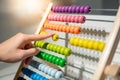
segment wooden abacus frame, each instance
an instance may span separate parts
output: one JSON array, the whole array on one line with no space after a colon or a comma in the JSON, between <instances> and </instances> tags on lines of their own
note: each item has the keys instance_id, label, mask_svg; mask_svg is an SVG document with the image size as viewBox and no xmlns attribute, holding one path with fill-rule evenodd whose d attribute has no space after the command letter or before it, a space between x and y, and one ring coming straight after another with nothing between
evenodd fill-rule
<instances>
[{"instance_id":1,"label":"wooden abacus frame","mask_svg":"<svg viewBox=\"0 0 120 80\"><path fill-rule=\"evenodd\" d=\"M109 36L109 41L108 41L101 57L98 63L98 68L97 66L96 72L95 72L92 80L104 80L105 78L105 76L104 71L107 66L110 65L110 64L115 53L115 51L117 47L118 43L120 39L120 34L119 36L120 32L120 5L117 13L116 19L114 23L113 28ZM49 14L53 4L51 3L50 3L46 11L46 12L43 17L41 21L35 34L39 34L39 33L42 29L43 24L46 22L47 15ZM20 76L23 76L21 75L20 74L21 70L24 66L28 66L26 65L25 64L25 60L23 60L20 65L16 74L14 78L14 80L18 80L16 79ZM48 63L49 62L43 61L43 63L47 63L46 64L53 67L57 69L61 69L56 66Z\"/></svg>"}]
</instances>

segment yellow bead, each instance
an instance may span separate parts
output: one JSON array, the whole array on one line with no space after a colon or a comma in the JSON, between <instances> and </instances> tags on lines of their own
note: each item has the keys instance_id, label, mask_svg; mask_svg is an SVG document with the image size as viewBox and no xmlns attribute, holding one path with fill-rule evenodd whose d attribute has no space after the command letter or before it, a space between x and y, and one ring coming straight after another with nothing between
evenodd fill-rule
<instances>
[{"instance_id":1,"label":"yellow bead","mask_svg":"<svg viewBox=\"0 0 120 80\"><path fill-rule=\"evenodd\" d=\"M72 46L74 43L74 38L73 37L69 39L71 40L69 42Z\"/></svg>"},{"instance_id":2,"label":"yellow bead","mask_svg":"<svg viewBox=\"0 0 120 80\"><path fill-rule=\"evenodd\" d=\"M79 41L78 46L83 47L83 43L85 39L81 38L79 38Z\"/></svg>"},{"instance_id":3,"label":"yellow bead","mask_svg":"<svg viewBox=\"0 0 120 80\"><path fill-rule=\"evenodd\" d=\"M98 48L100 51L103 51L105 46L105 43L103 42L101 42Z\"/></svg>"},{"instance_id":4,"label":"yellow bead","mask_svg":"<svg viewBox=\"0 0 120 80\"><path fill-rule=\"evenodd\" d=\"M78 46L79 40L79 38L74 38L74 40L73 45Z\"/></svg>"},{"instance_id":5,"label":"yellow bead","mask_svg":"<svg viewBox=\"0 0 120 80\"><path fill-rule=\"evenodd\" d=\"M47 34L47 32L43 31L41 31L40 34Z\"/></svg>"},{"instance_id":6,"label":"yellow bead","mask_svg":"<svg viewBox=\"0 0 120 80\"><path fill-rule=\"evenodd\" d=\"M52 37L53 42L54 41L57 41L59 39L59 35L58 34L54 34Z\"/></svg>"},{"instance_id":7,"label":"yellow bead","mask_svg":"<svg viewBox=\"0 0 120 80\"><path fill-rule=\"evenodd\" d=\"M93 49L98 50L98 45L99 47L100 43L99 41L95 41L93 45Z\"/></svg>"},{"instance_id":8,"label":"yellow bead","mask_svg":"<svg viewBox=\"0 0 120 80\"><path fill-rule=\"evenodd\" d=\"M88 44L88 48L91 49L93 49L93 45L95 41L91 40L89 40Z\"/></svg>"},{"instance_id":9,"label":"yellow bead","mask_svg":"<svg viewBox=\"0 0 120 80\"><path fill-rule=\"evenodd\" d=\"M83 43L83 47L88 48L88 46L89 40L85 39Z\"/></svg>"}]
</instances>

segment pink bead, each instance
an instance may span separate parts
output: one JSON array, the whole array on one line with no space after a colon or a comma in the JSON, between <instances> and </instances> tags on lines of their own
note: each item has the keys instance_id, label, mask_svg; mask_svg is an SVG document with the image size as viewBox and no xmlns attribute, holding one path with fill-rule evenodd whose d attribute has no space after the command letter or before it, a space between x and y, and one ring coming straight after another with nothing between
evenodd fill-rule
<instances>
[{"instance_id":1,"label":"pink bead","mask_svg":"<svg viewBox=\"0 0 120 80\"><path fill-rule=\"evenodd\" d=\"M78 23L78 16L75 16L74 18L74 22Z\"/></svg>"},{"instance_id":2,"label":"pink bead","mask_svg":"<svg viewBox=\"0 0 120 80\"><path fill-rule=\"evenodd\" d=\"M60 19L60 15L57 15L56 19L57 17L56 21L59 21Z\"/></svg>"},{"instance_id":3,"label":"pink bead","mask_svg":"<svg viewBox=\"0 0 120 80\"><path fill-rule=\"evenodd\" d=\"M71 15L70 22L75 22L74 18L76 17L72 16Z\"/></svg>"},{"instance_id":4,"label":"pink bead","mask_svg":"<svg viewBox=\"0 0 120 80\"><path fill-rule=\"evenodd\" d=\"M48 20L51 20L51 15L48 15Z\"/></svg>"},{"instance_id":5,"label":"pink bead","mask_svg":"<svg viewBox=\"0 0 120 80\"><path fill-rule=\"evenodd\" d=\"M60 21L65 21L63 20L64 16L62 14L60 17Z\"/></svg>"},{"instance_id":6,"label":"pink bead","mask_svg":"<svg viewBox=\"0 0 120 80\"><path fill-rule=\"evenodd\" d=\"M85 16L78 16L78 22L80 23L84 23L85 21Z\"/></svg>"},{"instance_id":7,"label":"pink bead","mask_svg":"<svg viewBox=\"0 0 120 80\"><path fill-rule=\"evenodd\" d=\"M66 22L67 21L67 17L69 16L65 15L63 17L63 21Z\"/></svg>"},{"instance_id":8,"label":"pink bead","mask_svg":"<svg viewBox=\"0 0 120 80\"><path fill-rule=\"evenodd\" d=\"M57 21L57 15L54 15L53 18L54 21Z\"/></svg>"},{"instance_id":9,"label":"pink bead","mask_svg":"<svg viewBox=\"0 0 120 80\"><path fill-rule=\"evenodd\" d=\"M71 18L70 14L67 18L67 22L70 22L71 21L70 17Z\"/></svg>"}]
</instances>

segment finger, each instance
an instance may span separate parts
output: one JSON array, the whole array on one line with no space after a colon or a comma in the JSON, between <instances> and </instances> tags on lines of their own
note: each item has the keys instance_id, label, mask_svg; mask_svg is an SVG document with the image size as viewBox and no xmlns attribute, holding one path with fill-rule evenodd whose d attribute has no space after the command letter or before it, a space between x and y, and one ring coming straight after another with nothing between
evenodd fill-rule
<instances>
[{"instance_id":1,"label":"finger","mask_svg":"<svg viewBox=\"0 0 120 80\"><path fill-rule=\"evenodd\" d=\"M29 43L25 45L24 49L34 48L35 46L31 43Z\"/></svg>"},{"instance_id":2,"label":"finger","mask_svg":"<svg viewBox=\"0 0 120 80\"><path fill-rule=\"evenodd\" d=\"M25 58L36 55L39 51L37 48L30 48L26 50L23 50L23 57Z\"/></svg>"},{"instance_id":3,"label":"finger","mask_svg":"<svg viewBox=\"0 0 120 80\"><path fill-rule=\"evenodd\" d=\"M40 35L40 34L27 35L26 36L27 41L33 41L45 39L50 37L54 35L56 33L52 32L51 33L45 34Z\"/></svg>"},{"instance_id":4,"label":"finger","mask_svg":"<svg viewBox=\"0 0 120 80\"><path fill-rule=\"evenodd\" d=\"M34 57L32 56L29 57L25 59L25 64L28 65L32 59Z\"/></svg>"}]
</instances>

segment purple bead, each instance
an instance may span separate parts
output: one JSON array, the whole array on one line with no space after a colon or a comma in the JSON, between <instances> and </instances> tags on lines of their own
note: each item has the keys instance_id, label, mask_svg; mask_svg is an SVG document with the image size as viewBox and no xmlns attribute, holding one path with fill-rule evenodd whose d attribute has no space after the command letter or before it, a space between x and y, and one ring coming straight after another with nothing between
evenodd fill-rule
<instances>
[{"instance_id":1,"label":"purple bead","mask_svg":"<svg viewBox=\"0 0 120 80\"><path fill-rule=\"evenodd\" d=\"M72 13L76 13L76 6L72 6Z\"/></svg>"},{"instance_id":2,"label":"purple bead","mask_svg":"<svg viewBox=\"0 0 120 80\"><path fill-rule=\"evenodd\" d=\"M84 13L84 6L81 6L79 10L80 10L80 13Z\"/></svg>"},{"instance_id":3,"label":"purple bead","mask_svg":"<svg viewBox=\"0 0 120 80\"><path fill-rule=\"evenodd\" d=\"M68 11L69 6L65 6L65 12L69 12Z\"/></svg>"},{"instance_id":4,"label":"purple bead","mask_svg":"<svg viewBox=\"0 0 120 80\"><path fill-rule=\"evenodd\" d=\"M54 10L54 12L58 12L58 6L56 6Z\"/></svg>"},{"instance_id":5,"label":"purple bead","mask_svg":"<svg viewBox=\"0 0 120 80\"><path fill-rule=\"evenodd\" d=\"M65 6L62 6L61 10L62 8L62 10L60 11L65 12Z\"/></svg>"},{"instance_id":6,"label":"purple bead","mask_svg":"<svg viewBox=\"0 0 120 80\"><path fill-rule=\"evenodd\" d=\"M59 6L58 8L58 12L62 12L62 8L61 10L62 6Z\"/></svg>"},{"instance_id":7,"label":"purple bead","mask_svg":"<svg viewBox=\"0 0 120 80\"><path fill-rule=\"evenodd\" d=\"M89 13L91 10L90 11L91 7L89 6L84 6L84 13Z\"/></svg>"},{"instance_id":8,"label":"purple bead","mask_svg":"<svg viewBox=\"0 0 120 80\"><path fill-rule=\"evenodd\" d=\"M80 6L76 6L75 10L77 14L78 13L80 12Z\"/></svg>"},{"instance_id":9,"label":"purple bead","mask_svg":"<svg viewBox=\"0 0 120 80\"><path fill-rule=\"evenodd\" d=\"M52 9L53 12L55 12L55 7L57 6L53 6Z\"/></svg>"},{"instance_id":10,"label":"purple bead","mask_svg":"<svg viewBox=\"0 0 120 80\"><path fill-rule=\"evenodd\" d=\"M69 6L68 11L70 14L72 11L72 6Z\"/></svg>"}]
</instances>

